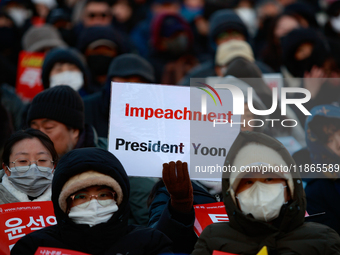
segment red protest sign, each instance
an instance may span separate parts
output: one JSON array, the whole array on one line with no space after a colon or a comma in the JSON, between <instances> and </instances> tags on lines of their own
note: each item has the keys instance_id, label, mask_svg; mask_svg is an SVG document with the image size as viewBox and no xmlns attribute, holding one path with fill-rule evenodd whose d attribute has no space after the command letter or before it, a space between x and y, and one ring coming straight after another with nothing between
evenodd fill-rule
<instances>
[{"instance_id":1,"label":"red protest sign","mask_svg":"<svg viewBox=\"0 0 340 255\"><path fill-rule=\"evenodd\" d=\"M45 201L41 202L23 202L6 204L0 205L0 255L10 255L10 250L19 239L24 236L36 230L49 226L57 224L54 214L53 206L51 201Z\"/></svg>"},{"instance_id":2,"label":"red protest sign","mask_svg":"<svg viewBox=\"0 0 340 255\"><path fill-rule=\"evenodd\" d=\"M221 251L214 250L212 254L213 255L237 255L237 254L225 252L221 252Z\"/></svg>"},{"instance_id":3,"label":"red protest sign","mask_svg":"<svg viewBox=\"0 0 340 255\"><path fill-rule=\"evenodd\" d=\"M229 220L229 219L225 209L224 203L222 202L219 202L215 203L205 204L195 205L194 207L195 213L195 217L194 230L198 237L199 236L205 227L213 223L230 221Z\"/></svg>"},{"instance_id":4,"label":"red protest sign","mask_svg":"<svg viewBox=\"0 0 340 255\"><path fill-rule=\"evenodd\" d=\"M19 55L19 59L17 73L16 89L16 93L20 96L22 100L27 101L31 101L34 97L37 94L43 90L43 86L41 80L42 65L44 60L44 54L42 53L29 52L21 51Z\"/></svg>"},{"instance_id":5,"label":"red protest sign","mask_svg":"<svg viewBox=\"0 0 340 255\"><path fill-rule=\"evenodd\" d=\"M197 236L201 236L200 235L204 229L205 228L209 225L213 223L224 222L228 222L229 218L226 212L224 203L222 202L215 202L217 203L202 204L198 205L194 205L195 215L194 230ZM305 217L310 217L306 210L305 215Z\"/></svg>"},{"instance_id":6,"label":"red protest sign","mask_svg":"<svg viewBox=\"0 0 340 255\"><path fill-rule=\"evenodd\" d=\"M46 247L39 247L35 253L34 255L89 255L89 254L84 253L76 251L65 249L56 248Z\"/></svg>"}]
</instances>

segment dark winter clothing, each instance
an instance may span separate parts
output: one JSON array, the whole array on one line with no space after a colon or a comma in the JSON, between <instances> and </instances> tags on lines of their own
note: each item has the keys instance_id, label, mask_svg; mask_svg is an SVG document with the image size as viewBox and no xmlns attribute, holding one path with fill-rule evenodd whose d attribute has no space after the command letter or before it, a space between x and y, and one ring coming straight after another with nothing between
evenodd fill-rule
<instances>
[{"instance_id":1,"label":"dark winter clothing","mask_svg":"<svg viewBox=\"0 0 340 255\"><path fill-rule=\"evenodd\" d=\"M340 201L340 180L335 177L333 179L331 173L325 173L328 174L321 179L316 178L315 174L310 176L312 177L307 180L307 184L305 189L307 200L307 211L310 215L317 213L325 212L325 215L314 217L309 220L324 224L332 228L340 234L340 221L338 216L340 213L340 205L335 201ZM310 153L310 162L313 164L335 164L339 164L340 160L340 157L328 148L321 140L315 129L315 125L318 125L322 126L323 120L319 118L321 117L325 118L340 119L340 107L329 105L319 105L311 110L312 115L308 117L305 128L306 132L306 137L308 149Z\"/></svg>"},{"instance_id":2,"label":"dark winter clothing","mask_svg":"<svg viewBox=\"0 0 340 255\"><path fill-rule=\"evenodd\" d=\"M307 71L309 72L314 65L321 67L329 53L329 48L327 43L321 35L315 30L311 28L298 28L300 29L295 29L289 33L281 39L282 52L283 60L283 64L294 77L304 77L304 73ZM312 43L313 47L312 55L305 59L301 60L295 60L295 54L299 46L300 46L304 43Z\"/></svg>"},{"instance_id":3,"label":"dark winter clothing","mask_svg":"<svg viewBox=\"0 0 340 255\"><path fill-rule=\"evenodd\" d=\"M119 160L110 153L102 149L88 148L71 151L61 159L55 172L52 184L52 200L55 214L58 224L54 226L48 227L34 232L20 239L12 249L11 254L34 254L36 250L39 246L61 248L79 251L90 254L158 254L167 252L171 252L170 248L171 244L170 240L164 235L156 230L128 225L129 207L129 192L130 188L128 178L124 169ZM65 184L70 178L90 170L109 176L108 179L113 178L120 187L122 201L117 203L119 208L107 222L98 224L92 227L85 224L75 224L62 209L60 198Z\"/></svg>"},{"instance_id":4,"label":"dark winter clothing","mask_svg":"<svg viewBox=\"0 0 340 255\"><path fill-rule=\"evenodd\" d=\"M11 119L10 120L14 128L14 130L19 130L21 126L22 122L22 116L25 106L25 105L17 95L14 88L6 84L1 84L0 89L0 97L2 105L4 106L10 115Z\"/></svg>"},{"instance_id":5,"label":"dark winter clothing","mask_svg":"<svg viewBox=\"0 0 340 255\"><path fill-rule=\"evenodd\" d=\"M226 210L229 217L229 222L213 224L205 228L195 246L193 255L200 254L198 255L212 254L213 250L218 250L238 254L256 254L261 250L263 246L267 246L269 254L304 254L308 255L317 254L338 254L340 251L340 238L336 232L324 225L312 223L304 223L306 202L301 179L298 172L291 172L293 179L293 185L292 198L287 205L282 206L279 216L273 220L271 224L264 221L257 220L249 215L245 215L235 203L232 189L230 187L230 172L223 173L222 185ZM294 165L295 163L283 145L276 140L270 137L260 133L248 132L241 132L231 147L227 156L225 163L226 166L233 166L235 158L240 150L247 144L253 142L270 148L278 153L287 165ZM248 159L242 159L248 163ZM289 185L290 191L292 187Z\"/></svg>"},{"instance_id":6,"label":"dark winter clothing","mask_svg":"<svg viewBox=\"0 0 340 255\"><path fill-rule=\"evenodd\" d=\"M154 70L150 63L145 59L135 54L131 54L127 53L119 56L115 58L115 60L111 62L108 72L109 78L116 77L120 77L139 76L147 81L151 83L155 82L155 77Z\"/></svg>"},{"instance_id":7,"label":"dark winter clothing","mask_svg":"<svg viewBox=\"0 0 340 255\"><path fill-rule=\"evenodd\" d=\"M170 84L171 80L168 79L169 73L172 73L172 77L179 76L173 73L180 73L181 70L181 76L173 83L175 84L189 71L199 63L193 51L193 35L190 26L183 18L178 15L172 14L163 14L155 17L152 22L151 27L151 47L149 51L148 59L155 69L156 83ZM167 43L165 48L161 41L165 38L169 39L176 35L176 33L184 33ZM167 48L169 43L174 43L175 40L176 47ZM186 69L185 65L189 65ZM167 79L163 78L167 75ZM172 63L175 65L171 67ZM182 59L182 61L178 60Z\"/></svg>"},{"instance_id":8,"label":"dark winter clothing","mask_svg":"<svg viewBox=\"0 0 340 255\"><path fill-rule=\"evenodd\" d=\"M148 226L159 230L166 234L174 243L174 252L181 253L191 253L197 240L197 237L193 230L195 215L193 207L189 213L181 213L173 209L170 202L170 195L164 185L156 191L155 197L149 209L149 218L150 218ZM213 203L216 202L216 197L210 195L204 187L199 183L193 180L192 184L194 197L194 205L199 204Z\"/></svg>"}]
</instances>

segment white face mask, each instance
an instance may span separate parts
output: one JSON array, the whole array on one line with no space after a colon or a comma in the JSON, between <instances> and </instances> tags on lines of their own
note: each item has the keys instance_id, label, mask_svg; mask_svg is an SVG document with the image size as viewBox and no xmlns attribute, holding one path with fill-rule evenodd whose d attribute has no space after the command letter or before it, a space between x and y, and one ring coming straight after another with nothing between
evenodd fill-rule
<instances>
[{"instance_id":1,"label":"white face mask","mask_svg":"<svg viewBox=\"0 0 340 255\"><path fill-rule=\"evenodd\" d=\"M24 23L29 16L29 14L27 10L20 8L13 7L8 10L8 15L13 19L15 23L18 27L22 27L24 24Z\"/></svg>"},{"instance_id":2,"label":"white face mask","mask_svg":"<svg viewBox=\"0 0 340 255\"><path fill-rule=\"evenodd\" d=\"M250 8L238 8L235 10L236 12L247 27L249 32L253 35L255 35L256 32L258 27L257 20L257 18L255 10Z\"/></svg>"},{"instance_id":3,"label":"white face mask","mask_svg":"<svg viewBox=\"0 0 340 255\"><path fill-rule=\"evenodd\" d=\"M340 33L340 14L336 17L332 17L330 20L330 22L334 30L338 33Z\"/></svg>"},{"instance_id":4,"label":"white face mask","mask_svg":"<svg viewBox=\"0 0 340 255\"><path fill-rule=\"evenodd\" d=\"M76 91L77 91L83 86L84 82L83 75L81 72L77 71L64 71L64 72L57 74L54 75L50 77L50 86L51 88L59 85L67 85L74 89Z\"/></svg>"},{"instance_id":5,"label":"white face mask","mask_svg":"<svg viewBox=\"0 0 340 255\"><path fill-rule=\"evenodd\" d=\"M86 208L82 208L78 206L75 206L71 208L69 213L68 216L74 222L78 224L86 224L90 226L90 227L94 226L98 224L107 222L112 216L114 212L118 211L118 207L115 201L112 202L112 200L107 200L107 202L112 204L105 206L100 205L96 199L92 199L91 201L85 203L88 203L88 205ZM83 203L81 206L84 207Z\"/></svg>"},{"instance_id":6,"label":"white face mask","mask_svg":"<svg viewBox=\"0 0 340 255\"><path fill-rule=\"evenodd\" d=\"M281 183L275 184L266 184L256 181L250 188L238 194L237 196L241 210L245 215L252 214L255 219L264 221L268 222L278 217L281 208L284 203L285 205L284 188L287 186L283 186Z\"/></svg>"}]
</instances>

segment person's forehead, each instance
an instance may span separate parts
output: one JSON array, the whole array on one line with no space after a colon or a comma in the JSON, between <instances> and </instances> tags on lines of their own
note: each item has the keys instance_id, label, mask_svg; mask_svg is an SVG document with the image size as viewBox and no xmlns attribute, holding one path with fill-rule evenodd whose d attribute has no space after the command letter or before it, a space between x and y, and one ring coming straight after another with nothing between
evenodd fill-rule
<instances>
[{"instance_id":1,"label":"person's forehead","mask_svg":"<svg viewBox=\"0 0 340 255\"><path fill-rule=\"evenodd\" d=\"M49 124L62 125L66 126L65 124L58 121L46 118L42 118L38 119L35 119L31 121L31 125L33 124L40 125Z\"/></svg>"},{"instance_id":2,"label":"person's forehead","mask_svg":"<svg viewBox=\"0 0 340 255\"><path fill-rule=\"evenodd\" d=\"M285 179L281 177L283 176L277 173L271 172L262 173L260 172L251 172L253 173L248 173L241 178L244 179L251 179L268 178L275 178L285 180Z\"/></svg>"}]
</instances>

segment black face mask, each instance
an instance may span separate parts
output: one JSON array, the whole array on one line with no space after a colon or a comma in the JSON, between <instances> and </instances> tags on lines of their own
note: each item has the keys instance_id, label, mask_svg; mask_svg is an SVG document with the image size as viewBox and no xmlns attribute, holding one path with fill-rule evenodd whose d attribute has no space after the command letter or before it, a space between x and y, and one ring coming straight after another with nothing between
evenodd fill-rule
<instances>
[{"instance_id":1,"label":"black face mask","mask_svg":"<svg viewBox=\"0 0 340 255\"><path fill-rule=\"evenodd\" d=\"M98 76L107 75L108 69L113 57L106 56L100 55L91 55L87 57L87 60L88 66L91 72L94 77Z\"/></svg>"},{"instance_id":2,"label":"black face mask","mask_svg":"<svg viewBox=\"0 0 340 255\"><path fill-rule=\"evenodd\" d=\"M73 29L70 29L60 28L58 29L61 35L63 40L70 46L75 46L77 39L76 34Z\"/></svg>"},{"instance_id":3,"label":"black face mask","mask_svg":"<svg viewBox=\"0 0 340 255\"><path fill-rule=\"evenodd\" d=\"M310 71L313 65L311 57L309 57L307 58L302 60L298 60L292 59L288 61L286 61L285 65L290 73L295 77L298 78L303 78L306 71Z\"/></svg>"}]
</instances>

